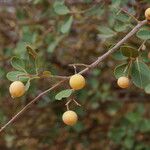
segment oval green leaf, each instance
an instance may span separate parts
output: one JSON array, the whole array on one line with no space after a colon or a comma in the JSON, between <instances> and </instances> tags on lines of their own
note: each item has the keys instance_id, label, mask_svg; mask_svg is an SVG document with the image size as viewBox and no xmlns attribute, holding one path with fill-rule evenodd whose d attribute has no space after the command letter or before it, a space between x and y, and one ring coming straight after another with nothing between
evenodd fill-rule
<instances>
[{"instance_id":1,"label":"oval green leaf","mask_svg":"<svg viewBox=\"0 0 150 150\"><path fill-rule=\"evenodd\" d=\"M149 82L150 84L150 70L148 66L143 62L139 61L135 61L132 66L131 69L131 77L133 82L136 86L140 88L144 88L146 87Z\"/></svg>"},{"instance_id":2,"label":"oval green leaf","mask_svg":"<svg viewBox=\"0 0 150 150\"><path fill-rule=\"evenodd\" d=\"M124 56L120 50L117 51L112 54L112 57L116 60L121 60L119 61L125 60L128 58Z\"/></svg>"},{"instance_id":3,"label":"oval green leaf","mask_svg":"<svg viewBox=\"0 0 150 150\"><path fill-rule=\"evenodd\" d=\"M134 48L130 46L123 46L120 48L123 55L127 57L131 57L135 58L139 56L139 55L138 51Z\"/></svg>"},{"instance_id":4,"label":"oval green leaf","mask_svg":"<svg viewBox=\"0 0 150 150\"><path fill-rule=\"evenodd\" d=\"M56 1L53 6L55 13L59 15L65 15L71 12L70 11L67 7L68 6L65 6L64 2L62 2Z\"/></svg>"},{"instance_id":5,"label":"oval green leaf","mask_svg":"<svg viewBox=\"0 0 150 150\"><path fill-rule=\"evenodd\" d=\"M136 35L137 37L143 40L149 40L150 38L150 30L146 29L142 29L138 31Z\"/></svg>"},{"instance_id":6,"label":"oval green leaf","mask_svg":"<svg viewBox=\"0 0 150 150\"><path fill-rule=\"evenodd\" d=\"M65 34L65 33L69 32L70 29L73 21L73 16L71 16L68 18L67 19L61 27L60 31L61 29L61 32Z\"/></svg>"},{"instance_id":7,"label":"oval green leaf","mask_svg":"<svg viewBox=\"0 0 150 150\"><path fill-rule=\"evenodd\" d=\"M12 67L16 69L21 71L25 71L25 62L21 59L17 57L13 57L11 60L11 63Z\"/></svg>"},{"instance_id":8,"label":"oval green leaf","mask_svg":"<svg viewBox=\"0 0 150 150\"><path fill-rule=\"evenodd\" d=\"M25 82L30 78L26 77L26 73L19 71L12 71L8 73L7 72L6 78L7 76L8 80L13 81L17 81L18 80L24 82Z\"/></svg>"},{"instance_id":9,"label":"oval green leaf","mask_svg":"<svg viewBox=\"0 0 150 150\"><path fill-rule=\"evenodd\" d=\"M128 72L128 70L127 63L126 63L119 65L115 68L114 73L114 74L116 78L117 79L122 76L127 76Z\"/></svg>"},{"instance_id":10,"label":"oval green leaf","mask_svg":"<svg viewBox=\"0 0 150 150\"><path fill-rule=\"evenodd\" d=\"M57 100L62 100L63 98L67 98L68 97L72 94L73 90L71 89L66 89L68 90L63 90L56 95L55 98Z\"/></svg>"}]
</instances>

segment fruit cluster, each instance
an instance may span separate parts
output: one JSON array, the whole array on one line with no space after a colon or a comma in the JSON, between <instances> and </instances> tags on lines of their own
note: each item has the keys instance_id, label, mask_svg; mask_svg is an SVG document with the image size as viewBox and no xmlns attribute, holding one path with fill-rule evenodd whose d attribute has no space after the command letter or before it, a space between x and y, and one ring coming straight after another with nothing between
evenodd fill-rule
<instances>
[{"instance_id":1,"label":"fruit cluster","mask_svg":"<svg viewBox=\"0 0 150 150\"><path fill-rule=\"evenodd\" d=\"M20 81L15 81L12 83L11 84L9 88L9 91L12 98L17 98L23 96L26 90L24 89L26 89L24 84ZM71 76L69 82L70 87L74 90L78 90L83 88L85 85L85 79L82 75L78 74L74 74L76 75ZM76 112L69 110L68 110L63 114L62 118L63 122L68 125L73 126L75 123L76 125L77 119L78 121L78 117L76 113Z\"/></svg>"},{"instance_id":2,"label":"fruit cluster","mask_svg":"<svg viewBox=\"0 0 150 150\"><path fill-rule=\"evenodd\" d=\"M20 81L15 81L10 85L9 90L10 93L12 98L17 98L23 96L26 90L26 88L24 84ZM85 85L85 78L80 74L74 74L76 75L71 76L69 80L69 84L72 89L74 90L78 90L82 89ZM64 123L71 126L75 125L78 119L78 117L76 113L77 112L75 112L71 110L68 110L63 114L62 119ZM128 77L124 76L123 76L119 78L117 82L118 86L122 88L128 88L130 85L130 81ZM145 17L149 24L150 22L150 8L146 9L145 13Z\"/></svg>"},{"instance_id":3,"label":"fruit cluster","mask_svg":"<svg viewBox=\"0 0 150 150\"><path fill-rule=\"evenodd\" d=\"M12 98L17 98L23 96L25 92L25 85L20 81L15 81L10 85L9 90ZM82 75L78 74L74 74L76 75L71 76L69 80L69 84L72 89L74 90L78 90L82 89L85 85L85 79ZM71 110L67 110L66 113L65 111L62 117L63 122L67 125L73 126L74 125L75 125L78 119L78 117L76 113L77 112L75 112ZM119 87L124 88L130 87L129 86L130 82L128 78L126 77L120 77L117 82Z\"/></svg>"},{"instance_id":4,"label":"fruit cluster","mask_svg":"<svg viewBox=\"0 0 150 150\"><path fill-rule=\"evenodd\" d=\"M78 74L74 74L76 75L71 76L69 82L70 87L74 90L78 90L82 89L85 85L85 79L82 75ZM68 110L65 112L64 113L62 117L63 122L67 125L73 126L74 125L75 125L78 119L78 117L76 113L76 112L69 110Z\"/></svg>"}]
</instances>

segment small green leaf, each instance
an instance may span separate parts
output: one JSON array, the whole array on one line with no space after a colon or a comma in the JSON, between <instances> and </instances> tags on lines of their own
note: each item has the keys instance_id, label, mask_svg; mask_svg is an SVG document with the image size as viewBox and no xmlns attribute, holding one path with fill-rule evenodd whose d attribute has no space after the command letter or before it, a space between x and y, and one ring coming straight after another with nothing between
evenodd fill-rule
<instances>
[{"instance_id":1,"label":"small green leaf","mask_svg":"<svg viewBox=\"0 0 150 150\"><path fill-rule=\"evenodd\" d=\"M129 26L129 24L126 24L119 21L118 20L115 24L114 29L116 32L121 32L126 31Z\"/></svg>"},{"instance_id":2,"label":"small green leaf","mask_svg":"<svg viewBox=\"0 0 150 150\"><path fill-rule=\"evenodd\" d=\"M133 82L137 87L141 88L145 88L147 85L148 84L150 83L150 70L148 66L143 62L137 60L137 61L134 62L131 68L131 77Z\"/></svg>"},{"instance_id":3,"label":"small green leaf","mask_svg":"<svg viewBox=\"0 0 150 150\"><path fill-rule=\"evenodd\" d=\"M56 37L56 39L49 44L47 51L51 53L55 50L59 43L60 42L62 41L60 40L64 40L62 39L66 36L62 35L58 37Z\"/></svg>"},{"instance_id":4,"label":"small green leaf","mask_svg":"<svg viewBox=\"0 0 150 150\"><path fill-rule=\"evenodd\" d=\"M122 60L126 60L128 58L124 56L121 51L117 50L119 51L114 52L112 55L112 56L114 59L122 61Z\"/></svg>"},{"instance_id":5,"label":"small green leaf","mask_svg":"<svg viewBox=\"0 0 150 150\"><path fill-rule=\"evenodd\" d=\"M17 57L13 57L11 60L11 64L13 67L14 68L21 71L25 71L25 64L23 60Z\"/></svg>"},{"instance_id":6,"label":"small green leaf","mask_svg":"<svg viewBox=\"0 0 150 150\"><path fill-rule=\"evenodd\" d=\"M26 64L26 68L28 69L26 69L28 73L32 74L37 73L38 69L38 62L37 64L38 60L38 55L33 48L29 47L31 46L26 46L26 48L28 55L28 60Z\"/></svg>"},{"instance_id":7,"label":"small green leaf","mask_svg":"<svg viewBox=\"0 0 150 150\"><path fill-rule=\"evenodd\" d=\"M131 57L135 58L139 56L139 55L138 51L134 48L130 46L123 46L120 48L123 55L127 57Z\"/></svg>"},{"instance_id":8,"label":"small green leaf","mask_svg":"<svg viewBox=\"0 0 150 150\"><path fill-rule=\"evenodd\" d=\"M104 34L109 35L115 35L117 33L115 32L111 29L107 27L103 26L99 26L98 28L98 32L99 31Z\"/></svg>"},{"instance_id":9,"label":"small green leaf","mask_svg":"<svg viewBox=\"0 0 150 150\"><path fill-rule=\"evenodd\" d=\"M122 76L127 76L128 72L128 68L127 63L126 63L119 65L115 68L114 73L114 74L116 78L117 79Z\"/></svg>"},{"instance_id":10,"label":"small green leaf","mask_svg":"<svg viewBox=\"0 0 150 150\"><path fill-rule=\"evenodd\" d=\"M99 34L98 35L99 38L104 39L110 38L116 35L116 32L115 32L111 29L107 27L103 26L99 26L98 29L98 31L101 33Z\"/></svg>"},{"instance_id":11,"label":"small green leaf","mask_svg":"<svg viewBox=\"0 0 150 150\"><path fill-rule=\"evenodd\" d=\"M150 94L150 82L145 88L145 92L148 94Z\"/></svg>"},{"instance_id":12,"label":"small green leaf","mask_svg":"<svg viewBox=\"0 0 150 150\"><path fill-rule=\"evenodd\" d=\"M130 22L131 18L131 16L130 18L127 14L123 13L120 13L116 15L115 14L115 18L120 21L124 23L126 23Z\"/></svg>"},{"instance_id":13,"label":"small green leaf","mask_svg":"<svg viewBox=\"0 0 150 150\"><path fill-rule=\"evenodd\" d=\"M62 2L56 1L53 6L55 13L59 15L65 15L69 13L70 13L70 11L67 6L65 6L64 2Z\"/></svg>"},{"instance_id":14,"label":"small green leaf","mask_svg":"<svg viewBox=\"0 0 150 150\"><path fill-rule=\"evenodd\" d=\"M150 30L146 29L142 29L138 31L136 35L137 37L143 40L149 40L150 38Z\"/></svg>"},{"instance_id":15,"label":"small green leaf","mask_svg":"<svg viewBox=\"0 0 150 150\"><path fill-rule=\"evenodd\" d=\"M26 43L22 41L18 42L15 49L14 50L14 54L19 56L23 56L21 57L25 58L26 49L25 46L26 48Z\"/></svg>"},{"instance_id":16,"label":"small green leaf","mask_svg":"<svg viewBox=\"0 0 150 150\"><path fill-rule=\"evenodd\" d=\"M67 19L61 27L60 31L61 29L61 32L65 34L65 33L69 32L70 29L73 21L73 16L71 16L68 18Z\"/></svg>"},{"instance_id":17,"label":"small green leaf","mask_svg":"<svg viewBox=\"0 0 150 150\"><path fill-rule=\"evenodd\" d=\"M63 98L67 98L68 97L72 94L73 90L71 89L66 89L68 90L63 90L56 95L55 98L57 100L62 100Z\"/></svg>"},{"instance_id":18,"label":"small green leaf","mask_svg":"<svg viewBox=\"0 0 150 150\"><path fill-rule=\"evenodd\" d=\"M104 12L103 6L99 5L97 5L89 9L84 13L86 16L90 16L94 15L97 16L101 16Z\"/></svg>"},{"instance_id":19,"label":"small green leaf","mask_svg":"<svg viewBox=\"0 0 150 150\"><path fill-rule=\"evenodd\" d=\"M25 87L25 91L29 91L28 90L30 86L30 79L29 79L26 84Z\"/></svg>"},{"instance_id":20,"label":"small green leaf","mask_svg":"<svg viewBox=\"0 0 150 150\"><path fill-rule=\"evenodd\" d=\"M20 80L19 81L25 82L29 79L26 75L26 73L19 71L12 71L8 73L7 73L6 77L9 79L7 80L14 81Z\"/></svg>"},{"instance_id":21,"label":"small green leaf","mask_svg":"<svg viewBox=\"0 0 150 150\"><path fill-rule=\"evenodd\" d=\"M150 59L148 55L149 54L148 51L142 51L141 55L142 59L145 63L150 63Z\"/></svg>"},{"instance_id":22,"label":"small green leaf","mask_svg":"<svg viewBox=\"0 0 150 150\"><path fill-rule=\"evenodd\" d=\"M114 36L114 34L98 34L98 37L101 39L106 39L110 38Z\"/></svg>"},{"instance_id":23,"label":"small green leaf","mask_svg":"<svg viewBox=\"0 0 150 150\"><path fill-rule=\"evenodd\" d=\"M30 46L26 46L27 51L29 55L30 56L34 59L36 59L37 55L38 54L34 51L36 50L33 50Z\"/></svg>"}]
</instances>

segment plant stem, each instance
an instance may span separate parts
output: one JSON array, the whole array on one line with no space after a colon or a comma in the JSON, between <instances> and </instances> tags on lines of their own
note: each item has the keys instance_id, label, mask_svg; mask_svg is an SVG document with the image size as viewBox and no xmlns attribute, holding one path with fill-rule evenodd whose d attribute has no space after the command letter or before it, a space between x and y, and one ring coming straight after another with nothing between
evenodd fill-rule
<instances>
[{"instance_id":1,"label":"plant stem","mask_svg":"<svg viewBox=\"0 0 150 150\"><path fill-rule=\"evenodd\" d=\"M116 51L117 51L118 48L123 44L138 31L141 27L147 23L147 20L146 20L139 22L123 39L122 39L112 48L101 56L98 57L93 63L89 65L90 66L86 68L79 72L81 74L86 73L90 69L95 67L101 62L104 60L110 55ZM59 82L50 88L41 93L30 102L23 108L3 126L1 127L0 132L2 132L6 127L12 123L19 117L27 110L44 95L49 92L55 89L61 85L63 83L67 81L68 81L68 77L67 79L63 79Z\"/></svg>"}]
</instances>

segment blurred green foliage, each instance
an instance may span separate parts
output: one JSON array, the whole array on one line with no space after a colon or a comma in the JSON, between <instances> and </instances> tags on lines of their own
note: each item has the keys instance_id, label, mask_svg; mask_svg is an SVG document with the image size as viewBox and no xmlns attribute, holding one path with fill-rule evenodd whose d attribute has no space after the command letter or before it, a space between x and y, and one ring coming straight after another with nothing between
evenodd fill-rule
<instances>
[{"instance_id":1,"label":"blurred green foliage","mask_svg":"<svg viewBox=\"0 0 150 150\"><path fill-rule=\"evenodd\" d=\"M55 1L45 0L33 0L27 1L22 0L18 1L12 1L11 5L6 4L1 6L0 2L0 94L0 127L4 124L15 114L29 102L40 93L57 82L57 79L49 78L51 75L72 75L75 71L67 64L78 63L90 64L100 55L101 55L113 46L131 30L137 23L134 18L126 13L127 12L134 15L138 20L144 20L144 11L150 4L149 0L109 0L99 1L83 0L82 2L78 0ZM150 93L149 62L148 54L150 51L150 36L149 31L150 27L148 25L143 28L122 47L105 61L96 68L85 75L87 82L86 88L78 92L75 92L75 97L82 106L82 107L71 106L72 109L77 112L79 119L78 123L73 127L66 126L62 123L61 116L66 109L65 105L66 101L65 97L70 95L70 91L65 92L65 96L60 91L65 90L69 88L67 84L62 86L57 90L50 93L42 97L38 103L37 103L3 132L0 136L0 149L9 150L24 150L28 149L33 150L57 150L61 149L68 150L97 150L101 149L108 150L150 150L150 114L149 95L145 93ZM19 80L25 81L28 91L24 97L16 100L11 99L8 90L10 83L8 79L12 81L16 80L20 74L25 74L25 76L19 76ZM115 77L117 78L125 74L129 74L133 81L133 86L129 89L123 90L117 87ZM47 78L35 78L37 72ZM134 59L130 68L129 66L131 56ZM58 99L62 99L62 101L56 101L55 97L57 93ZM32 77L26 77L27 71ZM123 72L126 67L128 72ZM145 92L140 89L145 87ZM143 44L140 51L137 50ZM138 55L139 60L135 60ZM77 71L83 69L79 67ZM31 78L34 79L30 83Z\"/></svg>"}]
</instances>

